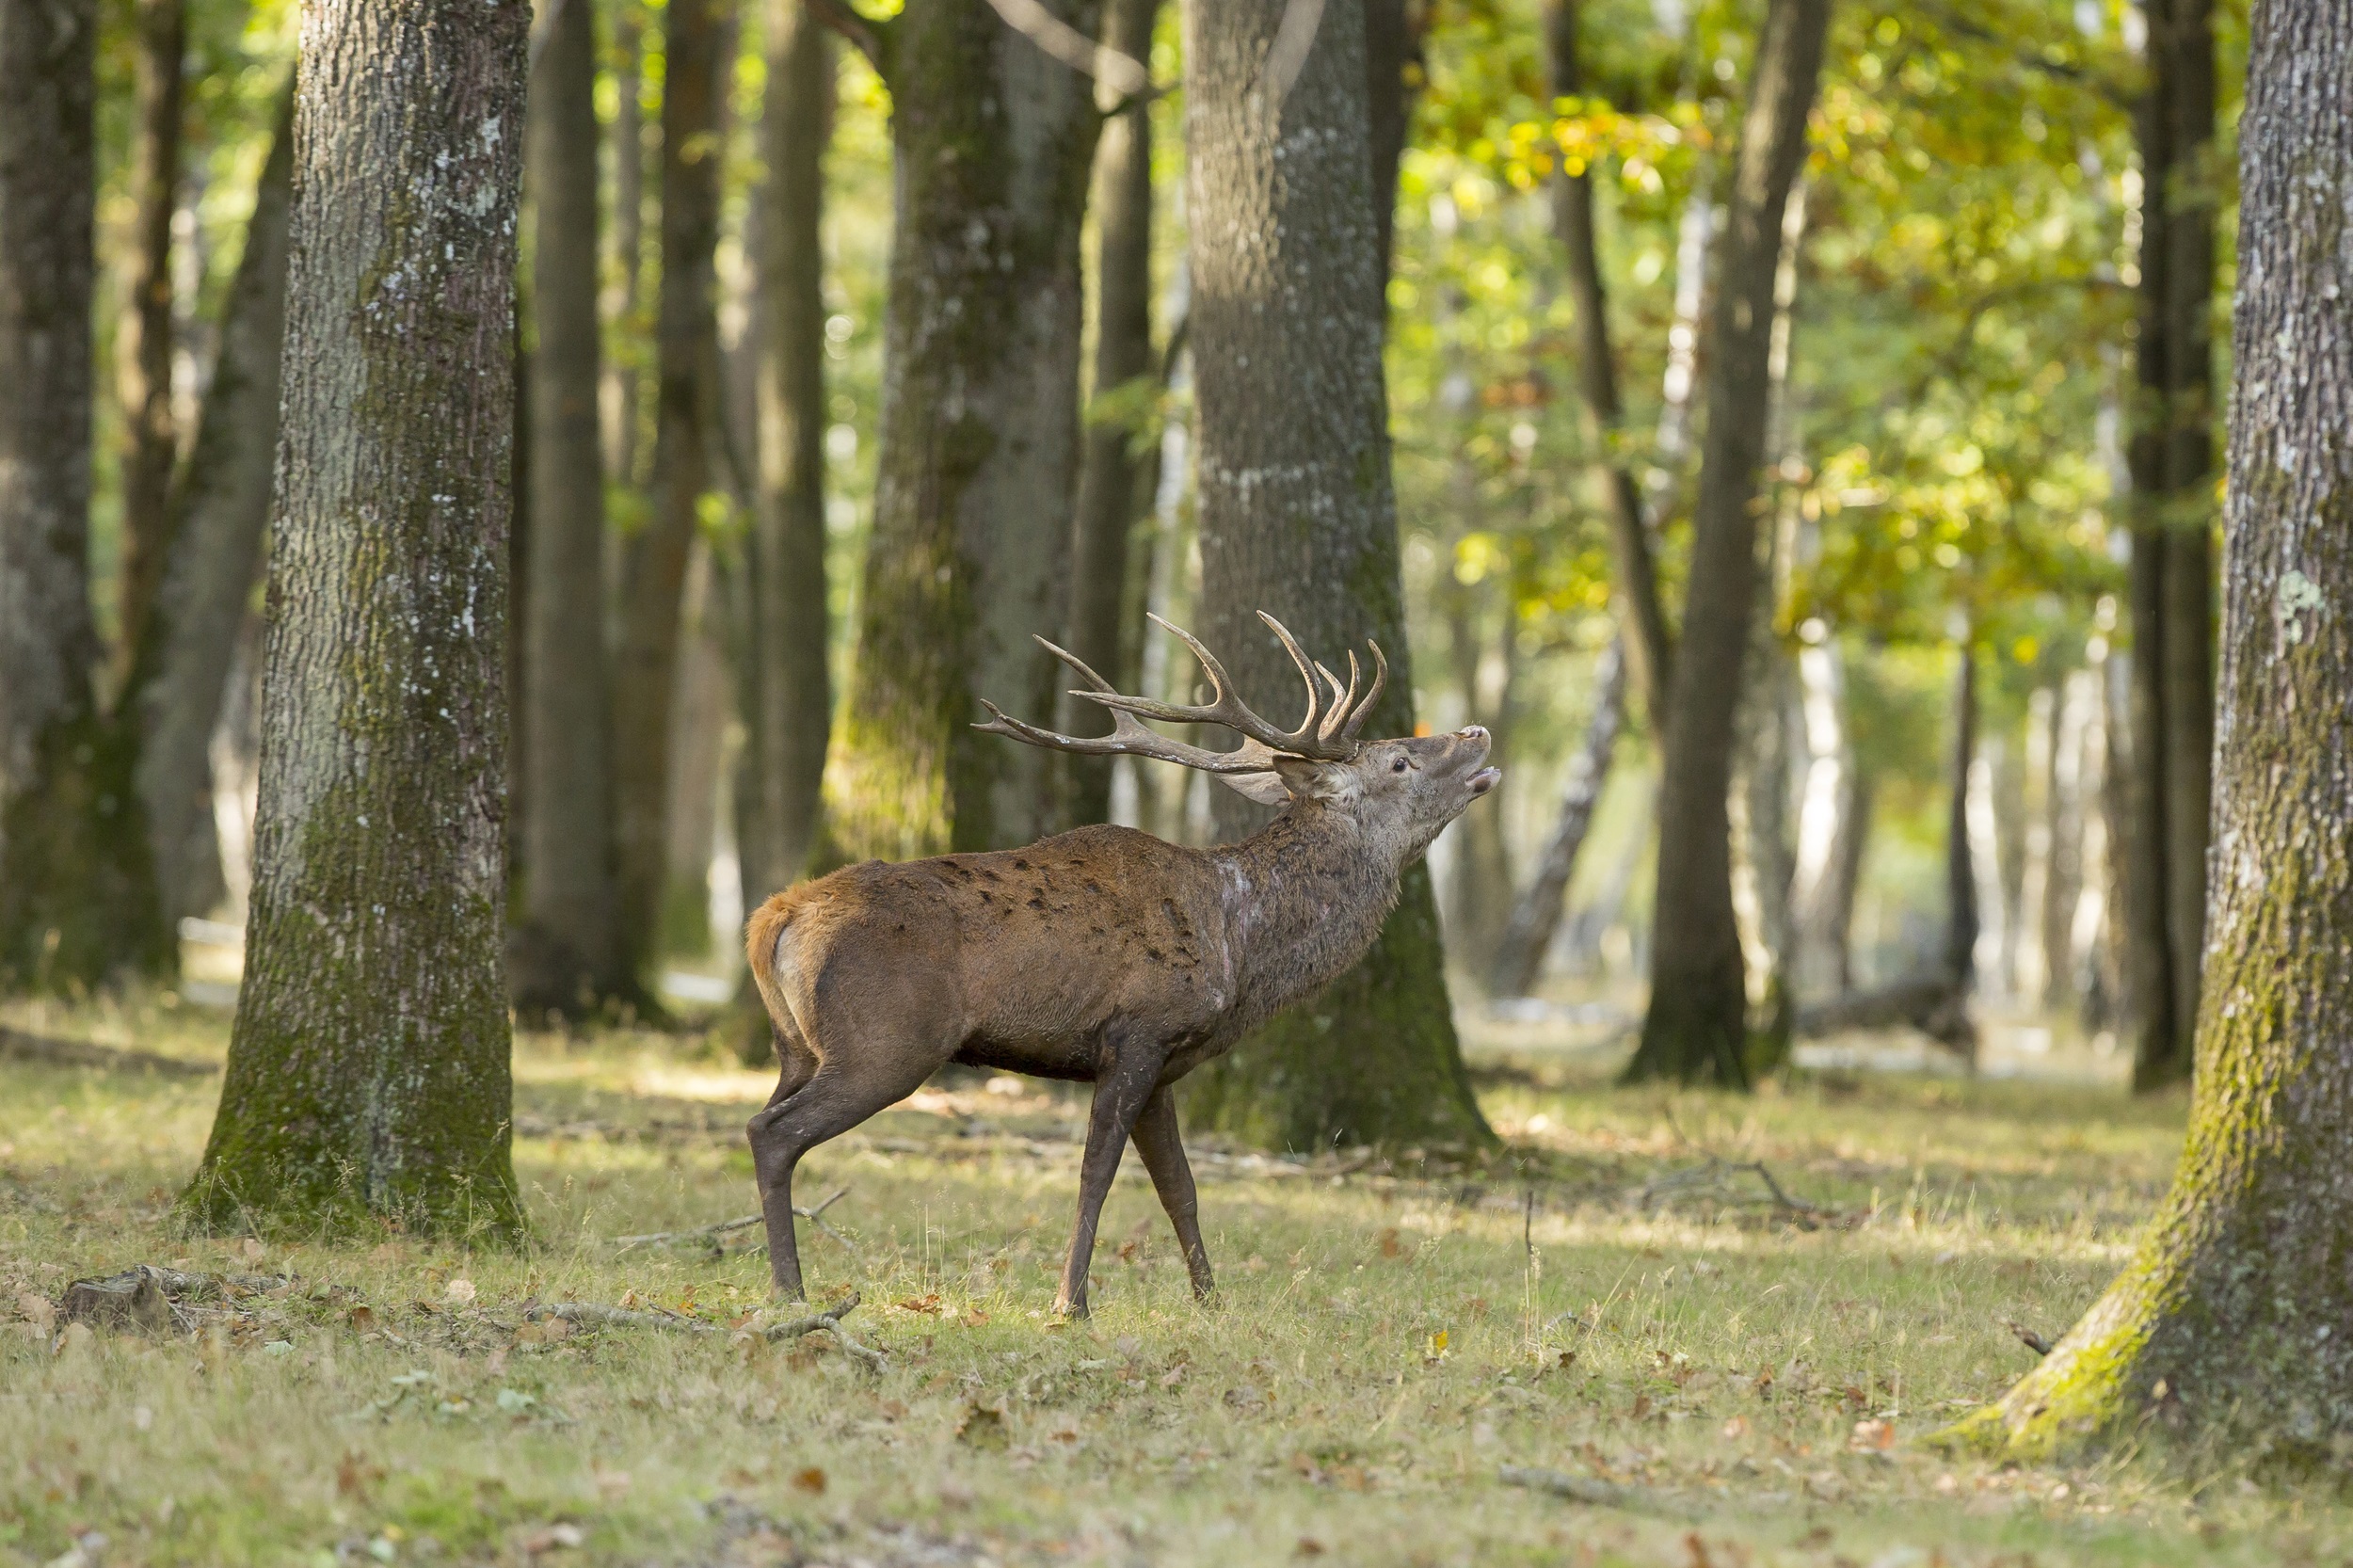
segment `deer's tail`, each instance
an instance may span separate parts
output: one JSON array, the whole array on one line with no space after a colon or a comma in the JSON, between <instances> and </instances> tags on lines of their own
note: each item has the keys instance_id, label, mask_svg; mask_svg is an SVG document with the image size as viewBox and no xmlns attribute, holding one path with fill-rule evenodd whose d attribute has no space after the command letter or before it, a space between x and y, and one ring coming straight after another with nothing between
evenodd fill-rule
<instances>
[{"instance_id":1,"label":"deer's tail","mask_svg":"<svg viewBox=\"0 0 2353 1568\"><path fill-rule=\"evenodd\" d=\"M784 995L776 972L778 942L803 900L798 888L770 897L753 912L746 924L745 952L749 969L771 1018L781 1026L794 1017L791 1003Z\"/></svg>"}]
</instances>

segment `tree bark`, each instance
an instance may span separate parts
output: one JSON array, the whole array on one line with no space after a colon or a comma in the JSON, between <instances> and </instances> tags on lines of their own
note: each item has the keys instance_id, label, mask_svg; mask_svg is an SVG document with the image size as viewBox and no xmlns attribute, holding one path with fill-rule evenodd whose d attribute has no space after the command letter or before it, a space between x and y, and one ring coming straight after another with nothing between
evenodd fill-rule
<instances>
[{"instance_id":1,"label":"tree bark","mask_svg":"<svg viewBox=\"0 0 2353 1568\"><path fill-rule=\"evenodd\" d=\"M159 906L135 781L136 730L104 722L91 685L102 652L89 604L87 560L91 453L95 4L0 0L0 986L77 990L124 968L168 973L177 956Z\"/></svg>"},{"instance_id":2,"label":"tree bark","mask_svg":"<svg viewBox=\"0 0 2353 1568\"><path fill-rule=\"evenodd\" d=\"M1831 0L1771 0L1758 45L1751 99L1739 147L1707 371L1707 414L1684 629L1669 687L1651 1001L1640 1045L1625 1072L1630 1081L1660 1078L1745 1087L1745 979L1731 891L1727 800L1740 675L1755 598L1755 499L1765 443L1773 296L1789 188L1804 154L1806 123L1817 82Z\"/></svg>"},{"instance_id":3,"label":"tree bark","mask_svg":"<svg viewBox=\"0 0 2353 1568\"><path fill-rule=\"evenodd\" d=\"M2169 1198L2125 1271L2050 1354L1998 1404L1963 1423L1959 1434L2023 1458L2121 1435L2144 1416L2214 1448L2237 1443L2253 1458L2315 1466L2353 1426L2353 1282L2341 1263L2353 1246L2353 836L2341 760L2353 751L2353 326L2341 295L2353 268L2353 14L2317 0L2259 0L2251 14L2247 101L2239 130L2241 210L2225 524L2223 658L2215 776L2216 878L2187 1144Z\"/></svg>"},{"instance_id":4,"label":"tree bark","mask_svg":"<svg viewBox=\"0 0 2353 1568\"><path fill-rule=\"evenodd\" d=\"M724 76L722 0L680 0L668 8L662 117L662 264L656 341L657 370L654 491L648 520L624 550L619 633L614 668L614 829L621 949L628 972L642 985L658 959L670 872L665 831L671 792L669 733L680 651L682 591L708 480L706 396L715 354L713 252L719 230L719 129Z\"/></svg>"},{"instance_id":5,"label":"tree bark","mask_svg":"<svg viewBox=\"0 0 2353 1568\"><path fill-rule=\"evenodd\" d=\"M1577 857L1602 794L1624 712L1626 675L1623 635L1604 652L1594 673L1595 706L1577 751L1572 756L1553 827L1529 884L1515 901L1497 949L1489 982L1492 994L1499 999L1529 995L1564 913L1565 897Z\"/></svg>"},{"instance_id":6,"label":"tree bark","mask_svg":"<svg viewBox=\"0 0 2353 1568\"><path fill-rule=\"evenodd\" d=\"M824 156L834 112L835 48L803 0L771 0L762 134L769 182L760 202L757 236L760 299L758 387L760 490L750 553L754 698L758 708L751 727L764 854L744 859L746 908L805 874L816 829L831 712L825 561L824 357L822 238Z\"/></svg>"},{"instance_id":7,"label":"tree bark","mask_svg":"<svg viewBox=\"0 0 2353 1568\"><path fill-rule=\"evenodd\" d=\"M892 84L897 227L890 266L877 490L848 699L828 769L827 824L846 857L897 857L1021 844L1060 824L1052 754L974 733L969 723L984 696L1013 712L1053 713L1061 668L1031 640L1064 628L1079 429L1078 376L1082 317L1080 229L1098 122L1087 81L1005 24L983 0L913 0L890 24L887 75ZM1054 13L1084 34L1096 30L1096 0L1055 0Z\"/></svg>"},{"instance_id":8,"label":"tree bark","mask_svg":"<svg viewBox=\"0 0 2353 1568\"><path fill-rule=\"evenodd\" d=\"M1262 67L1283 7L1269 0L1202 0L1187 9L1185 49L1197 418L1203 637L1225 661L1247 698L1265 704L1297 680L1255 612L1273 613L1326 662L1375 637L1391 655L1388 692L1369 720L1370 733L1411 733L1412 708L1383 376L1383 263L1368 138L1363 8L1328 7L1294 86L1278 105L1260 91ZM1470 1090L1449 1011L1437 920L1427 871L1408 874L1401 904L1367 959L1321 996L1289 1010L1190 1080L1192 1114L1203 1125L1268 1145L1304 1150L1350 1144L1487 1143L1492 1139ZM1218 831L1238 838L1264 810L1220 789Z\"/></svg>"},{"instance_id":9,"label":"tree bark","mask_svg":"<svg viewBox=\"0 0 2353 1568\"><path fill-rule=\"evenodd\" d=\"M183 64L186 40L185 0L138 0L136 7L135 113L129 175L134 210L128 296L118 332L117 393L123 420L120 664L127 671L144 633L170 549L168 499L179 451L172 400L173 326L172 223L177 205L182 141Z\"/></svg>"},{"instance_id":10,"label":"tree bark","mask_svg":"<svg viewBox=\"0 0 2353 1568\"><path fill-rule=\"evenodd\" d=\"M1578 383L1594 474L1602 489L1609 530L1614 592L1634 683L1655 735L1664 738L1673 647L1640 487L1625 454L1625 435L1608 312L1608 299L1598 259L1592 173L1582 168L1557 176L1554 185L1554 223L1564 254L1578 338ZM1576 97L1583 91L1577 47L1578 0L1553 0L1545 12L1547 65L1553 97ZM1796 110L1801 128L1805 108Z\"/></svg>"},{"instance_id":11,"label":"tree bark","mask_svg":"<svg viewBox=\"0 0 2353 1568\"><path fill-rule=\"evenodd\" d=\"M530 8L520 0L430 0L396 10L317 6L306 10L301 42L279 493L272 524L260 812L245 976L216 1122L184 1206L198 1223L219 1227L376 1228L385 1217L416 1230L505 1238L522 1227L510 1155L510 1033L502 965L508 490L514 437L512 328Z\"/></svg>"},{"instance_id":12,"label":"tree bark","mask_svg":"<svg viewBox=\"0 0 2353 1568\"><path fill-rule=\"evenodd\" d=\"M2190 1071L2204 932L2213 736L2211 481L2213 401L2209 318L2214 262L2215 67L2209 0L2165 0L2150 11L2149 86L2137 113L2143 174L2140 307L2130 468L2135 500L2131 584L2134 640L2134 876L2128 879L2137 1041L2135 1083L2145 1090L2178 1080Z\"/></svg>"},{"instance_id":13,"label":"tree bark","mask_svg":"<svg viewBox=\"0 0 2353 1568\"><path fill-rule=\"evenodd\" d=\"M1071 552L1070 616L1066 647L1123 691L1133 689L1129 652L1136 645L1124 620L1130 595L1129 540L1151 505L1144 483L1153 465L1132 452L1133 431L1103 401L1113 394L1132 397L1144 378L1157 375L1151 320L1152 206L1150 107L1139 102L1106 119L1096 152L1091 200L1097 234L1092 398L1083 439ZM1106 0L1103 43L1134 58L1146 60L1160 0ZM1064 758L1073 824L1108 821L1112 760ZM1100 714L1082 718L1067 696L1061 707L1065 733L1100 732Z\"/></svg>"},{"instance_id":14,"label":"tree bark","mask_svg":"<svg viewBox=\"0 0 2353 1568\"><path fill-rule=\"evenodd\" d=\"M521 911L509 951L509 984L519 1010L583 1016L612 1001L643 1002L621 944L616 902L609 680L603 621L605 520L600 424L601 363L598 259L600 234L595 8L582 0L566 0L553 8L534 70L527 130L527 175L535 232L531 297L535 332L525 446L531 455L524 515L529 533L520 632L523 673L520 695L523 786Z\"/></svg>"},{"instance_id":15,"label":"tree bark","mask_svg":"<svg viewBox=\"0 0 2353 1568\"><path fill-rule=\"evenodd\" d=\"M240 261L222 311L216 360L187 461L175 480L166 532L170 541L155 606L134 654L127 701L142 728L136 776L165 916L203 916L219 875L210 748L242 626L250 610L274 483L292 195L294 91L291 78L281 96Z\"/></svg>"}]
</instances>

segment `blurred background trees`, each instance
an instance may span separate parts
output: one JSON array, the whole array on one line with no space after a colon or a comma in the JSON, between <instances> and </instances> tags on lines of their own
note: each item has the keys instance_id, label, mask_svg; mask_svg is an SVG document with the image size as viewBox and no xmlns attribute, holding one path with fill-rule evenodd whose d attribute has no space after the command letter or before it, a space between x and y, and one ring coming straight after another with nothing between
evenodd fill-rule
<instances>
[{"instance_id":1,"label":"blurred background trees","mask_svg":"<svg viewBox=\"0 0 2353 1568\"><path fill-rule=\"evenodd\" d=\"M1489 727L1512 787L1444 838L1373 965L1289 1028L1329 1041L1234 1058L1228 1131L1270 1142L1476 1138L1458 1082L1457 1027L1633 1031L1653 968L1672 979L1642 1070L1739 1082L1841 1023L1908 1024L1966 1052L1983 1032L2137 1061L2151 1086L2185 1074L2201 929L2213 655L2215 319L2232 268L2241 12L2205 0L1769 5L1764 0L1264 0L1181 16L1148 0L912 0L893 15L833 0L541 0L535 25L521 247L508 977L530 1017L726 1006L740 913L791 880L854 858L1006 844L1103 817L1200 842L1247 824L1199 778L1053 760L969 734L977 696L1046 719L1060 699L1036 631L1151 695L1182 698L1191 665L1142 632L1146 608L1204 631L1262 703L1288 680L1248 617L1273 608L1329 657L1370 632L1401 673L1385 723ZM0 967L12 987L67 989L173 969L173 941L232 942L250 883L262 531L276 447L296 9L284 0L160 0L81 9L0 0ZM1788 194L1743 180L1778 45L1800 23L1821 33L1811 89L1783 93ZM1293 209L1319 216L1301 272L1249 273ZM1433 1086L1393 1123L1351 1107L1365 1076ZM1286 180L1242 181L1241 115Z\"/></svg>"}]
</instances>

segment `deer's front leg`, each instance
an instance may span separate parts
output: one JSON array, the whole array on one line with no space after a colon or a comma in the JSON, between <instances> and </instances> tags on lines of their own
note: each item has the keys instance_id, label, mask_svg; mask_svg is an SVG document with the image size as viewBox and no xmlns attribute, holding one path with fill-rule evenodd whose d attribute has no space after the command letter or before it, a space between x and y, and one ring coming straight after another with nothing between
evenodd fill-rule
<instances>
[{"instance_id":1,"label":"deer's front leg","mask_svg":"<svg viewBox=\"0 0 2353 1568\"><path fill-rule=\"evenodd\" d=\"M1096 1084L1080 1175L1080 1189L1076 1224L1056 1303L1056 1311L1077 1319L1088 1315L1087 1278L1101 1208L1114 1177L1131 1130L1158 1080L1160 1064L1156 1058L1150 1062L1121 1060Z\"/></svg>"},{"instance_id":2,"label":"deer's front leg","mask_svg":"<svg viewBox=\"0 0 2353 1568\"><path fill-rule=\"evenodd\" d=\"M1214 1289L1213 1276L1198 1224L1195 1185L1180 1138L1172 1085L1162 1084L1152 1093L1134 1125L1131 1136L1174 1228L1185 1259L1194 1297L1205 1301Z\"/></svg>"}]
</instances>

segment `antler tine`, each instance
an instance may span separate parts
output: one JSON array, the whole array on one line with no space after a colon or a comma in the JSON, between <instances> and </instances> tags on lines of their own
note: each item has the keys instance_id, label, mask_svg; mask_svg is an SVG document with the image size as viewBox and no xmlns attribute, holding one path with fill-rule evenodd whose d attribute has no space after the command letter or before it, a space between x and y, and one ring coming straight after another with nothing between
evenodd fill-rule
<instances>
[{"instance_id":1,"label":"antler tine","mask_svg":"<svg viewBox=\"0 0 2353 1568\"><path fill-rule=\"evenodd\" d=\"M1343 760L1354 748L1323 738L1317 729L1323 709L1313 683L1312 665L1287 632L1275 625L1310 687L1309 713L1300 729L1286 731L1255 712L1240 697L1231 678L1223 665L1196 637L1155 614L1149 618L1183 642L1200 663L1212 686L1212 701L1199 705L1175 705L1105 690L1081 691L1072 694L1116 712L1178 724L1212 723L1233 730L1270 753Z\"/></svg>"},{"instance_id":2,"label":"antler tine","mask_svg":"<svg viewBox=\"0 0 2353 1568\"><path fill-rule=\"evenodd\" d=\"M1179 743L1152 731L1124 712L1113 710L1114 729L1108 737L1075 737L1050 731L1007 715L984 697L981 703L992 715L991 721L972 725L979 731L1005 736L1038 747L1080 755L1123 755L1168 761L1212 774L1238 774L1268 771L1273 756L1262 744L1248 741L1232 752L1218 752Z\"/></svg>"},{"instance_id":3,"label":"antler tine","mask_svg":"<svg viewBox=\"0 0 2353 1568\"><path fill-rule=\"evenodd\" d=\"M1322 716L1321 696L1313 669L1313 664L1286 627L1269 613L1259 610L1257 617L1274 632L1291 659L1306 688L1307 711L1300 726L1292 733L1300 737L1320 736L1320 721Z\"/></svg>"},{"instance_id":4,"label":"antler tine","mask_svg":"<svg viewBox=\"0 0 2353 1568\"><path fill-rule=\"evenodd\" d=\"M1341 728L1340 737L1344 740L1353 741L1385 691L1387 675L1386 658L1376 642L1369 638L1368 642L1375 663L1375 669L1370 687L1361 701L1354 706Z\"/></svg>"},{"instance_id":5,"label":"antler tine","mask_svg":"<svg viewBox=\"0 0 2353 1568\"><path fill-rule=\"evenodd\" d=\"M1317 667L1332 686L1336 701L1325 716L1319 733L1321 739L1329 742L1335 738L1350 715L1355 700L1360 672L1356 656L1352 649L1349 654L1350 677L1344 692L1337 677L1319 664Z\"/></svg>"}]
</instances>

